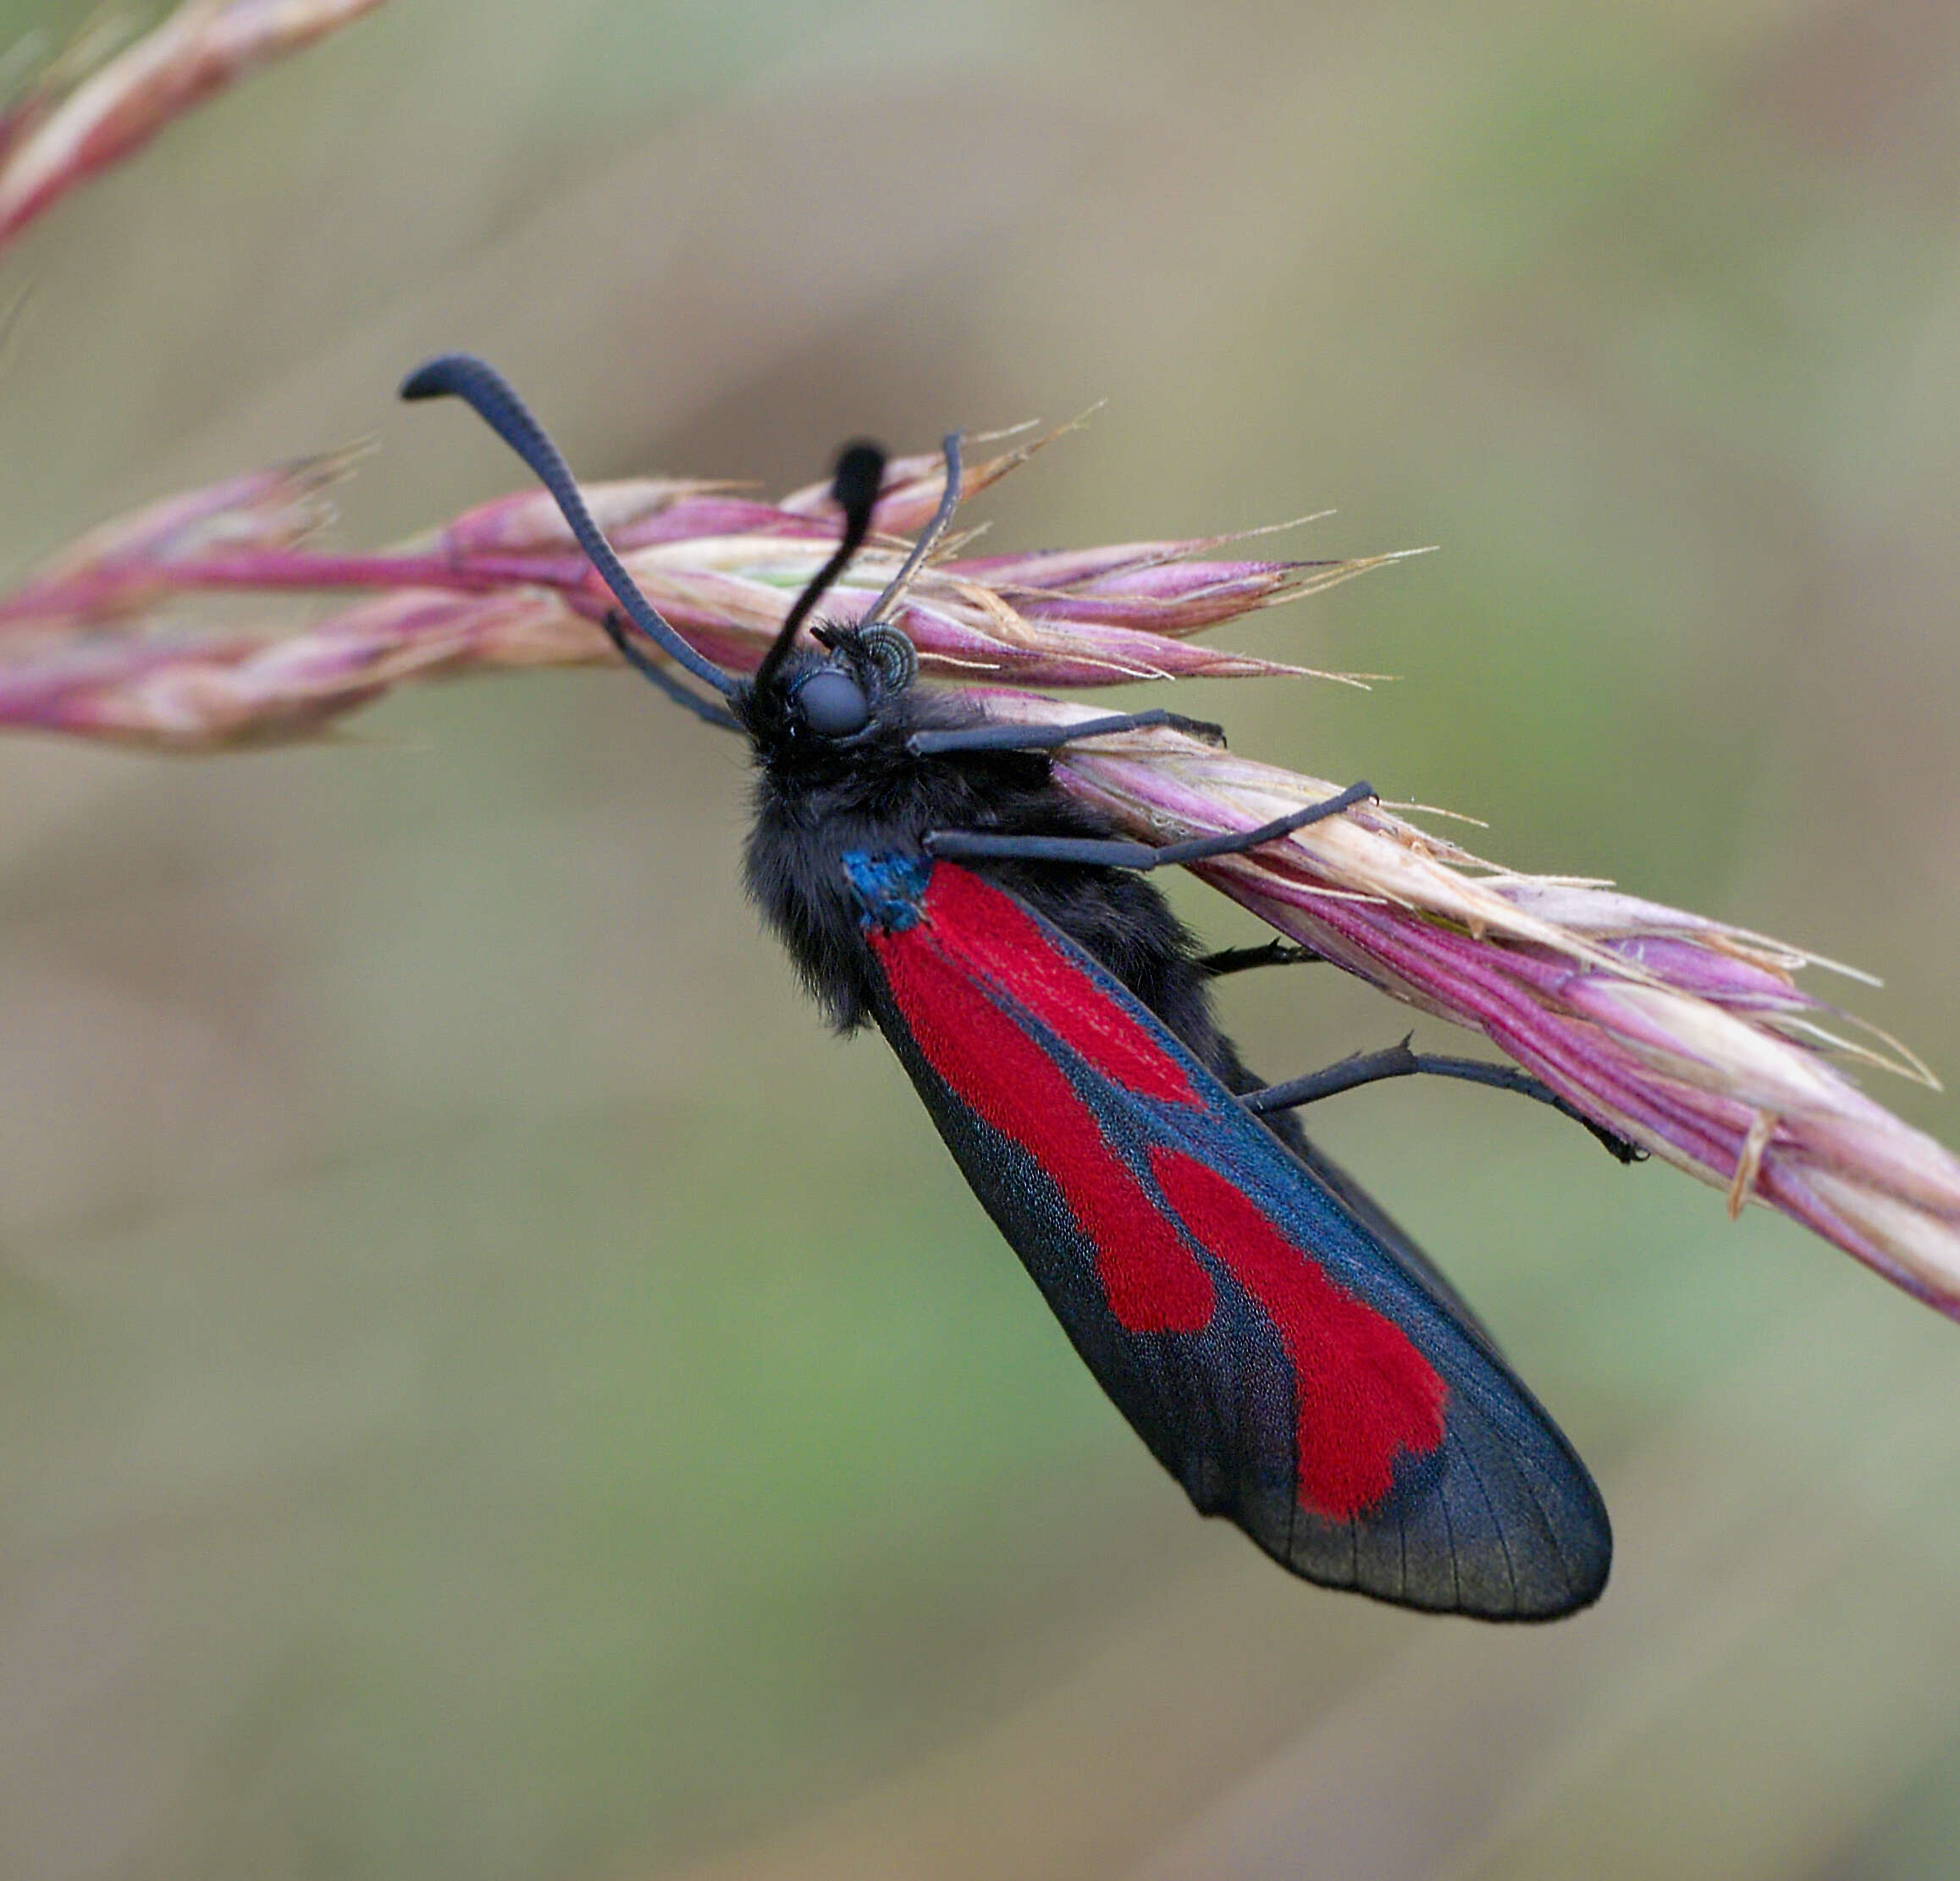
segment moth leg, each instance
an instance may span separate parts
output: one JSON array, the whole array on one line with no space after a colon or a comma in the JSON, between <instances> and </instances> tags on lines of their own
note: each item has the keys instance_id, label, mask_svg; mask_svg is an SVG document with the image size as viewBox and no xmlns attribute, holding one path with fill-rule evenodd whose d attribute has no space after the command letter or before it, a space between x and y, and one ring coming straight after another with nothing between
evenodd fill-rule
<instances>
[{"instance_id":1,"label":"moth leg","mask_svg":"<svg viewBox=\"0 0 1960 1881\"><path fill-rule=\"evenodd\" d=\"M618 611L609 610L603 618L604 630L628 665L671 699L709 725L733 732L743 730L738 721L725 708L693 692L648 654L628 634L627 623Z\"/></svg>"},{"instance_id":2,"label":"moth leg","mask_svg":"<svg viewBox=\"0 0 1960 1881\"><path fill-rule=\"evenodd\" d=\"M1270 966L1320 963L1324 957L1312 949L1292 943L1276 940L1256 946L1225 948L1201 957L1192 963L1206 978L1218 978Z\"/></svg>"},{"instance_id":3,"label":"moth leg","mask_svg":"<svg viewBox=\"0 0 1960 1881\"><path fill-rule=\"evenodd\" d=\"M907 739L907 748L913 755L933 755L981 751L1033 751L1054 749L1082 738L1114 734L1156 726L1168 726L1223 747L1226 741L1222 726L1187 717L1159 708L1127 714L1117 714L1060 725L997 724L918 731Z\"/></svg>"},{"instance_id":4,"label":"moth leg","mask_svg":"<svg viewBox=\"0 0 1960 1881\"><path fill-rule=\"evenodd\" d=\"M1625 1164L1646 1160L1647 1151L1592 1118L1535 1077L1516 1068L1479 1060L1415 1052L1407 1036L1398 1045L1372 1053L1357 1053L1318 1072L1244 1095L1239 1100L1256 1115L1296 1108L1372 1083L1403 1076L1428 1074L1453 1078L1516 1093L1545 1104L1580 1123L1619 1161Z\"/></svg>"},{"instance_id":5,"label":"moth leg","mask_svg":"<svg viewBox=\"0 0 1960 1881\"><path fill-rule=\"evenodd\" d=\"M923 843L929 855L950 860L1005 859L1113 867L1142 871L1242 852L1375 798L1373 788L1363 780L1334 797L1252 829L1159 846L1118 839L1052 837L969 830L932 831L927 834Z\"/></svg>"}]
</instances>

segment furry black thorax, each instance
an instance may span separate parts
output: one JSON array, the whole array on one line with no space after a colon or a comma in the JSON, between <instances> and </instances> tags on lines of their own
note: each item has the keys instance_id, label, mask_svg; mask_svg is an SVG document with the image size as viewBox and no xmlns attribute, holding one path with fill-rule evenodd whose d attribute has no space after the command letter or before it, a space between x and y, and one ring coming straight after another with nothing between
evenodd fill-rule
<instances>
[{"instance_id":1,"label":"furry black thorax","mask_svg":"<svg viewBox=\"0 0 1960 1881\"><path fill-rule=\"evenodd\" d=\"M750 740L757 773L744 868L747 889L788 950L802 981L840 1032L856 1030L870 1017L874 969L842 861L852 851L922 855L927 832L943 828L1022 835L1106 837L1120 833L1107 820L1058 789L1046 753L1000 751L919 756L907 747L914 732L980 723L985 714L958 694L890 687L843 628L830 627L830 654L798 654L765 685L743 687L729 704ZM1113 974L1228 1086L1242 1092L1259 1086L1216 1021L1198 943L1152 885L1137 874L1103 866L991 860L962 863L1034 907ZM864 687L871 714L864 731L847 739L825 739L800 721L795 692L816 670L846 667ZM1289 1112L1263 1120L1290 1146L1300 1147L1300 1126Z\"/></svg>"}]
</instances>

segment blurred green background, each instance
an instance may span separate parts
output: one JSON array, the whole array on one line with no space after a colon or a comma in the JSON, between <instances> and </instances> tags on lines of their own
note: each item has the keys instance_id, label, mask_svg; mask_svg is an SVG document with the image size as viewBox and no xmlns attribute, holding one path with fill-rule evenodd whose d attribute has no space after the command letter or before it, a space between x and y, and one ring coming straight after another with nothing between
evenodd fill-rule
<instances>
[{"instance_id":1,"label":"blurred green background","mask_svg":"<svg viewBox=\"0 0 1960 1881\"><path fill-rule=\"evenodd\" d=\"M1960 1332L1799 1232L1657 1168L1620 1171L1570 1128L1480 1092L1395 1088L1345 1099L1315 1123L1475 1299L1602 1478L1620 1538L1614 1584L1592 1615L1532 1633L1423 1620L1295 1584L1189 1508L1106 1404L963 1188L883 1049L827 1039L739 895L740 755L617 676L585 673L410 692L321 749L182 762L17 741L0 750L0 1872L11 1878L557 1877L1795 1877L1835 1881L1960 1875ZM1856 1007L1959 1070L1960 748L1960 10L1935 0L1667 4L814 5L804 0L399 0L224 100L54 215L0 269L32 302L0 370L0 546L14 573L119 507L281 456L378 437L344 505L346 541L385 540L518 481L463 416L397 411L391 387L427 351L473 345L519 378L588 476L649 470L805 482L849 433L919 449L946 429L1106 409L984 503L1003 545L1223 531L1338 504L1301 553L1441 544L1442 553L1218 637L1274 655L1402 675L1367 695L1305 682L1193 688L1244 751L1488 817L1487 854L1621 882L1859 962L1887 979ZM1321 973L1232 985L1234 1026L1275 1077L1400 1034L1400 1012ZM1245 917L1185 882L1179 904L1220 940L1252 937ZM1891 1084L1880 1095L1953 1144L1952 1101ZM14 0L0 28L71 30L86 6Z\"/></svg>"}]
</instances>

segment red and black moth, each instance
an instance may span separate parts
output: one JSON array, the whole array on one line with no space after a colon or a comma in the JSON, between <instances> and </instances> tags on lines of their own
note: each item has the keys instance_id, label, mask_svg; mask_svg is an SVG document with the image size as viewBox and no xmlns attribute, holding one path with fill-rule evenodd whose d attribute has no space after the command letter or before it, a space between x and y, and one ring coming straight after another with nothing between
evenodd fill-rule
<instances>
[{"instance_id":1,"label":"red and black moth","mask_svg":"<svg viewBox=\"0 0 1960 1881\"><path fill-rule=\"evenodd\" d=\"M1212 1017L1209 982L1223 974L1303 957L1280 946L1204 954L1145 877L1151 869L1253 847L1370 797L1366 783L1256 830L1156 847L1120 839L1052 783L1048 753L1069 742L1164 724L1216 739L1217 730L1158 709L1046 727L989 722L960 694L918 689L914 648L890 618L958 502L958 439L947 439L945 500L890 585L862 621L802 626L867 536L884 458L866 444L843 452L833 489L845 520L838 549L798 598L752 679L724 673L647 604L593 520L560 455L507 384L481 360L451 354L411 374L404 397L462 396L538 475L621 607L605 625L627 662L696 716L749 738L757 766L756 816L745 856L748 885L811 990L841 1030L875 1023L892 1045L974 1193L1016 1251L1102 1387L1201 1512L1227 1517L1284 1566L1311 1580L1415 1608L1494 1619L1549 1619L1585 1608L1604 1588L1612 1547L1605 1507L1582 1463L1449 1282L1377 1204L1301 1134L1292 1107L1357 1080L1351 1073L1262 1088ZM1551 1095L1505 1067L1399 1055L1395 1069L1431 1068Z\"/></svg>"}]
</instances>

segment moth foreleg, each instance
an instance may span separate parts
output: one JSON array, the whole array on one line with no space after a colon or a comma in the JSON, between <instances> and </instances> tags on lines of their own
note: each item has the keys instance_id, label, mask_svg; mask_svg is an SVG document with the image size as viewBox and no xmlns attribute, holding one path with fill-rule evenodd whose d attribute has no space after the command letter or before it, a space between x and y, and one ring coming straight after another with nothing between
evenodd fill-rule
<instances>
[{"instance_id":1,"label":"moth foreleg","mask_svg":"<svg viewBox=\"0 0 1960 1881\"><path fill-rule=\"evenodd\" d=\"M1035 751L1055 749L1078 740L1166 725L1218 747L1225 745L1223 728L1212 723L1193 719L1159 708L1128 714L1116 714L1064 725L1042 725L1007 723L923 730L907 739L907 749L914 755L935 755L983 751Z\"/></svg>"},{"instance_id":2,"label":"moth foreleg","mask_svg":"<svg viewBox=\"0 0 1960 1881\"><path fill-rule=\"evenodd\" d=\"M1362 780L1333 797L1256 827L1159 846L1121 839L1054 837L972 830L936 830L926 834L923 844L929 854L950 860L1007 859L1102 866L1143 871L1243 852L1374 799L1373 787Z\"/></svg>"}]
</instances>

